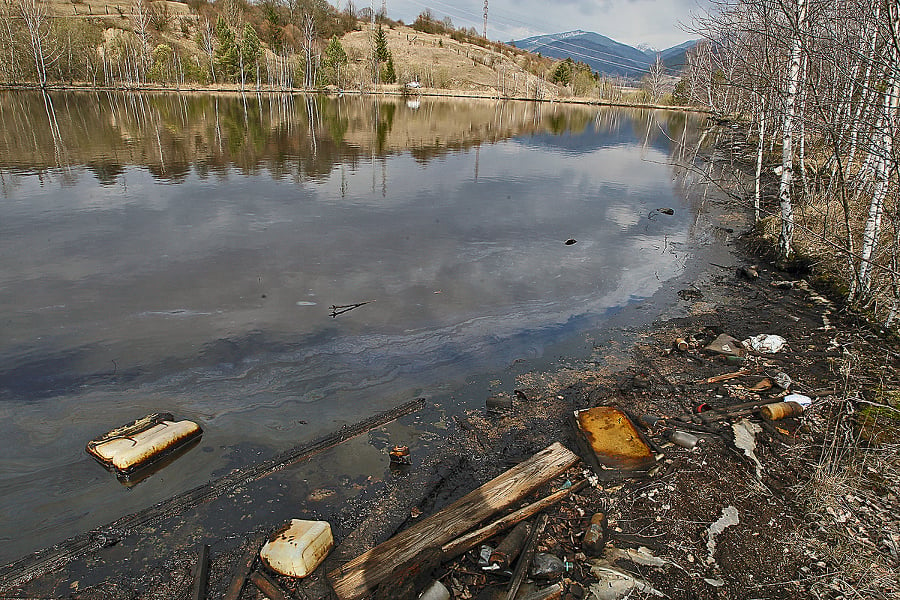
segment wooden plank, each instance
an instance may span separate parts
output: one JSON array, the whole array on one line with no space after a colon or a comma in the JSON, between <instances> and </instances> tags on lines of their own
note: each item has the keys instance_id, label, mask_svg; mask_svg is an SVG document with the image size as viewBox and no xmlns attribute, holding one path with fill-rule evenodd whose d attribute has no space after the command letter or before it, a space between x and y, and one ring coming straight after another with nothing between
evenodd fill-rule
<instances>
[{"instance_id":1,"label":"wooden plank","mask_svg":"<svg viewBox=\"0 0 900 600\"><path fill-rule=\"evenodd\" d=\"M387 578L395 566L406 562L423 549L432 546L440 546L467 531L477 524L525 497L529 493L579 461L578 456L557 442L475 490L454 503L329 573L334 590L339 600L352 600L362 597Z\"/></svg>"},{"instance_id":2,"label":"wooden plank","mask_svg":"<svg viewBox=\"0 0 900 600\"><path fill-rule=\"evenodd\" d=\"M290 597L277 582L264 572L260 571L253 571L249 576L250 581L270 600L290 600Z\"/></svg>"},{"instance_id":3,"label":"wooden plank","mask_svg":"<svg viewBox=\"0 0 900 600\"><path fill-rule=\"evenodd\" d=\"M446 561L453 558L511 526L516 524L560 501L570 493L579 491L586 485L587 481L583 480L566 489L559 490L539 500L511 513L484 527L466 534L443 545L442 549Z\"/></svg>"},{"instance_id":4,"label":"wooden plank","mask_svg":"<svg viewBox=\"0 0 900 600\"><path fill-rule=\"evenodd\" d=\"M264 533L256 533L249 541L239 562L234 566L232 579L223 597L223 600L238 600L246 580L252 570L260 551L268 536Z\"/></svg>"},{"instance_id":5,"label":"wooden plank","mask_svg":"<svg viewBox=\"0 0 900 600\"><path fill-rule=\"evenodd\" d=\"M205 600L207 593L209 566L209 552L210 548L208 544L203 544L199 552L195 568L191 596L191 600Z\"/></svg>"}]
</instances>

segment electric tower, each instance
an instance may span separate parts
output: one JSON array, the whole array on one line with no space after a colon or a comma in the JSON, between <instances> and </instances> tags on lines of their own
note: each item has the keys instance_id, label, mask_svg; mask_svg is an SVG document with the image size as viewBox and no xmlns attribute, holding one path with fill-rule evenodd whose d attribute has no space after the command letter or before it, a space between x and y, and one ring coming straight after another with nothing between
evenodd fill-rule
<instances>
[{"instance_id":1,"label":"electric tower","mask_svg":"<svg viewBox=\"0 0 900 600\"><path fill-rule=\"evenodd\" d=\"M486 29L487 31L488 9L488 0L484 0L484 10L483 17L484 15L483 28L483 37L487 40L487 36Z\"/></svg>"}]
</instances>

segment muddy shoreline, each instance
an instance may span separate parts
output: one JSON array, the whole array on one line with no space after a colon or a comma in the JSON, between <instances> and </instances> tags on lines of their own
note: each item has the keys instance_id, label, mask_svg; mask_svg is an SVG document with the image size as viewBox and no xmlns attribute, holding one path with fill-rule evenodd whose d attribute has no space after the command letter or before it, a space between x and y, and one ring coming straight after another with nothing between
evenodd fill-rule
<instances>
[{"instance_id":1,"label":"muddy shoreline","mask_svg":"<svg viewBox=\"0 0 900 600\"><path fill-rule=\"evenodd\" d=\"M823 494L815 482L841 463L831 453L832 433L847 412L847 398L876 377L890 378L896 370L897 351L874 331L839 310L802 279L759 262L751 253L752 234L744 213L725 208L710 218L727 237L725 248L732 260L708 260L677 289L678 304L652 324L596 341L590 357L560 363L555 370L521 373L492 392L511 407L500 410L473 410L452 419L445 441L427 456L415 456L411 468L397 470L394 477L364 489L330 517L338 524L337 547L310 579L272 578L292 598L330 598L326 573L411 526L556 441L587 458L572 423L571 411L602 405L616 406L634 416L651 415L665 420L643 432L663 454L654 469L639 475L608 473L599 481L585 460L534 492L527 501L586 478L589 484L548 510L549 520L535 550L556 555L568 568L544 580L526 583L523 589L546 589L558 583L561 598L624 597L631 588L637 597L702 598L770 598L835 597L861 590L882 598L896 592L896 542L900 540L893 472L883 470L848 493ZM178 515L107 538L102 530L90 533L84 553L21 584L0 589L0 596L20 598L184 598L191 592L198 549L186 536L165 549L167 561L132 564L127 548L159 543L160 533L178 527ZM481 571L469 553L433 568L426 574L443 582L455 598L504 598L510 576ZM768 423L751 413L696 422L696 408L702 405L721 410L753 400L776 402L789 391L809 395L813 403L801 418ZM222 538L210 548L209 598L221 597L231 582L235 566L259 538L280 523L244 535ZM702 350L723 332L740 340L762 333L784 336L788 346L775 355L751 354L737 366ZM610 540L603 563L585 553L580 541L593 513L608 514ZM868 574L857 574L845 559L856 546L870 549ZM755 450L749 454L735 445L735 428L745 421L755 433ZM699 439L693 450L670 443L666 437L673 427ZM788 391L765 383L786 372L793 381ZM248 582L240 598L266 597ZM859 360L859 372L849 377L845 366L849 359ZM621 595L600 595L621 585L632 585ZM211 511L202 521L213 531L217 512ZM680 338L689 346L681 352L672 345ZM227 493L237 500L242 494L240 486ZM396 597L383 588L379 597ZM733 380L717 378L740 372Z\"/></svg>"}]
</instances>

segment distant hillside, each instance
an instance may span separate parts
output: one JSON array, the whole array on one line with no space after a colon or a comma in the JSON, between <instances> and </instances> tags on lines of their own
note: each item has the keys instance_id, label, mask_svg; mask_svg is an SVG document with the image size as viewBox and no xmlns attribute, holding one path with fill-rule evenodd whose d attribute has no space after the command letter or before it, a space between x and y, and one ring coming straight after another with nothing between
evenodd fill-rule
<instances>
[{"instance_id":1,"label":"distant hillside","mask_svg":"<svg viewBox=\"0 0 900 600\"><path fill-rule=\"evenodd\" d=\"M697 40L690 40L683 43L665 50L661 52L661 57L665 66L674 71L680 71L687 63L687 52L693 48L697 44Z\"/></svg>"},{"instance_id":2,"label":"distant hillside","mask_svg":"<svg viewBox=\"0 0 900 600\"><path fill-rule=\"evenodd\" d=\"M542 35L515 41L510 43L521 49L558 59L570 58L590 65L592 69L604 75L624 76L630 78L639 78L645 74L656 59L656 52L651 50L643 50L618 42L600 34L578 30L562 33ZM690 41L659 52L667 68L677 70L685 64L685 52L695 45L696 41Z\"/></svg>"}]
</instances>

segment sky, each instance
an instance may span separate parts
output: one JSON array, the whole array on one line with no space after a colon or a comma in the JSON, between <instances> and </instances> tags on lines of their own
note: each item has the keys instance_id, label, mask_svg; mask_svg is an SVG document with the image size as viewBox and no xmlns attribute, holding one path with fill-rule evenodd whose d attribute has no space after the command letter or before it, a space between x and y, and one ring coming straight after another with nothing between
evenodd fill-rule
<instances>
[{"instance_id":1,"label":"sky","mask_svg":"<svg viewBox=\"0 0 900 600\"><path fill-rule=\"evenodd\" d=\"M664 49L697 37L684 28L690 27L693 15L700 14L700 0L489 0L488 37L493 40L508 41L544 34L564 32L578 29L595 32L632 46L646 44L656 49ZM428 7L439 20L449 15L455 27L475 27L479 33L483 28L484 0L353 0L357 8L364 8L374 1L376 11L380 10L382 1L386 2L388 16L393 19L401 19L406 23L412 23L418 14ZM340 0L339 8L344 9L348 0ZM339 0L331 0L336 6Z\"/></svg>"}]
</instances>

